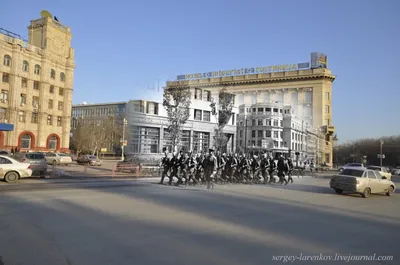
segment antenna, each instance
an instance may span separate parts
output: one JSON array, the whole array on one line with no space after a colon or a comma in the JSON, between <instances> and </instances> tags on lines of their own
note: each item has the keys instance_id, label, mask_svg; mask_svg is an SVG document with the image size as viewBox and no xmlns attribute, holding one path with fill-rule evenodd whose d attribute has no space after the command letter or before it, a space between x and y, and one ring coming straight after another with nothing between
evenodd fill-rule
<instances>
[{"instance_id":1,"label":"antenna","mask_svg":"<svg viewBox=\"0 0 400 265\"><path fill-rule=\"evenodd\" d=\"M49 18L53 18L53 15L52 17L51 13L46 10L42 10L41 13L40 12L42 18L49 17Z\"/></svg>"}]
</instances>

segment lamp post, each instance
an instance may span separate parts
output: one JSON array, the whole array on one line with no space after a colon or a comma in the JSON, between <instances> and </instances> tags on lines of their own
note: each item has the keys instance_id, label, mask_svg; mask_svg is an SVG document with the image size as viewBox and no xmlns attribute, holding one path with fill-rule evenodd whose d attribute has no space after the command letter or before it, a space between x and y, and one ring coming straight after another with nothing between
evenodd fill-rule
<instances>
[{"instance_id":1,"label":"lamp post","mask_svg":"<svg viewBox=\"0 0 400 265\"><path fill-rule=\"evenodd\" d=\"M125 138L125 128L127 124L127 120L125 117L123 120L123 133L122 137L121 150L121 159L123 162L124 158L124 154Z\"/></svg>"},{"instance_id":2,"label":"lamp post","mask_svg":"<svg viewBox=\"0 0 400 265\"><path fill-rule=\"evenodd\" d=\"M382 155L383 152L382 151L384 142L381 138L380 143L380 165L382 168L383 162L383 153Z\"/></svg>"}]
</instances>

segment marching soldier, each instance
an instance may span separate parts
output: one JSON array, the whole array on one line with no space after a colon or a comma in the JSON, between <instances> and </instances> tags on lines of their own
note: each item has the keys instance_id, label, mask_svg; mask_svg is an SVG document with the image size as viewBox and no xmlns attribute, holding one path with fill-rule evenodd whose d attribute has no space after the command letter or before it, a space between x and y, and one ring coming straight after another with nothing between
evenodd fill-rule
<instances>
[{"instance_id":1,"label":"marching soldier","mask_svg":"<svg viewBox=\"0 0 400 265\"><path fill-rule=\"evenodd\" d=\"M164 149L164 156L161 161L160 166L161 169L162 167L162 174L160 182L160 184L164 184L163 183L165 177L171 178L172 177L168 176L168 173L170 169L170 160L168 156L168 154L165 148Z\"/></svg>"},{"instance_id":2,"label":"marching soldier","mask_svg":"<svg viewBox=\"0 0 400 265\"><path fill-rule=\"evenodd\" d=\"M204 171L207 184L207 189L213 188L214 184L214 179L217 172L218 164L217 160L214 154L214 150L213 149L209 149L209 154L207 158L205 160L205 166Z\"/></svg>"},{"instance_id":3,"label":"marching soldier","mask_svg":"<svg viewBox=\"0 0 400 265\"><path fill-rule=\"evenodd\" d=\"M273 174L276 168L276 164L273 158L271 156L269 159L269 170L268 168L269 176L269 183L270 183L274 182L275 184L275 179L273 175Z\"/></svg>"},{"instance_id":4,"label":"marching soldier","mask_svg":"<svg viewBox=\"0 0 400 265\"><path fill-rule=\"evenodd\" d=\"M266 153L264 153L261 159L260 165L261 171L261 176L262 174L264 184L267 184L268 179L268 175L269 161Z\"/></svg>"}]
</instances>

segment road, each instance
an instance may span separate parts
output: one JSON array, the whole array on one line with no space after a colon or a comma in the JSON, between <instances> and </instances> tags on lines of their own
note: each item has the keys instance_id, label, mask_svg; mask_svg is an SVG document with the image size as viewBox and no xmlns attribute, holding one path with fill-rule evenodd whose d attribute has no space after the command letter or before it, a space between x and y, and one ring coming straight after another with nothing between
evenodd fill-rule
<instances>
[{"instance_id":1,"label":"road","mask_svg":"<svg viewBox=\"0 0 400 265\"><path fill-rule=\"evenodd\" d=\"M399 264L400 257L398 232L400 228L399 192L390 197L375 194L366 200L357 195L336 195L327 187L328 179L303 178L288 186L268 185L218 185L211 192L202 187L175 187L158 185L144 181L131 181L124 186L105 181L90 185L83 183L71 183L63 189L45 189L25 191L0 192L0 265L42 265L135 264L139 265L168 264L174 265L221 264L243 265L254 264L277 264L285 262L272 260L289 255L305 258L309 255L387 255L394 256L394 260L389 262L365 261L350 262L346 264ZM344 264L344 261L325 262L297 260L292 264Z\"/></svg>"}]
</instances>

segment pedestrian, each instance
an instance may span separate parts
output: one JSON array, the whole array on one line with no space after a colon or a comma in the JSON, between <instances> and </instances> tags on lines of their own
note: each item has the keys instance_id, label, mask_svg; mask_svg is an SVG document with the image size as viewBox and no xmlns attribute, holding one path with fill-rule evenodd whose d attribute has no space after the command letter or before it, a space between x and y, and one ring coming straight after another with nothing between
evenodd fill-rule
<instances>
[{"instance_id":1,"label":"pedestrian","mask_svg":"<svg viewBox=\"0 0 400 265\"><path fill-rule=\"evenodd\" d=\"M213 149L209 149L209 154L207 158L206 157L205 168L205 174L207 185L207 189L213 189L214 183L214 179L217 172L218 164L217 160L214 154L214 150Z\"/></svg>"},{"instance_id":2,"label":"pedestrian","mask_svg":"<svg viewBox=\"0 0 400 265\"><path fill-rule=\"evenodd\" d=\"M279 184L283 184L285 182L287 185L287 181L285 177L286 165L285 161L282 155L281 155L278 161L277 169L278 169Z\"/></svg>"},{"instance_id":3,"label":"pedestrian","mask_svg":"<svg viewBox=\"0 0 400 265\"><path fill-rule=\"evenodd\" d=\"M289 180L292 184L293 182L292 174L294 167L293 163L291 159L292 158L288 158L287 163L288 170L287 175L288 173L288 179L286 183L287 184L288 184Z\"/></svg>"},{"instance_id":4,"label":"pedestrian","mask_svg":"<svg viewBox=\"0 0 400 265\"><path fill-rule=\"evenodd\" d=\"M265 152L262 156L260 164L262 179L263 177L263 183L266 184L267 184L268 179L268 175L269 161Z\"/></svg>"},{"instance_id":5,"label":"pedestrian","mask_svg":"<svg viewBox=\"0 0 400 265\"><path fill-rule=\"evenodd\" d=\"M166 177L170 178L170 176L168 176L168 173L170 169L170 160L167 152L165 148L164 153L164 157L163 157L161 162L160 167L162 167L162 174L160 182L160 184L163 184L164 178Z\"/></svg>"},{"instance_id":6,"label":"pedestrian","mask_svg":"<svg viewBox=\"0 0 400 265\"><path fill-rule=\"evenodd\" d=\"M14 148L15 147L12 147L10 152L12 156L13 154L14 156L14 151L15 153Z\"/></svg>"},{"instance_id":7,"label":"pedestrian","mask_svg":"<svg viewBox=\"0 0 400 265\"><path fill-rule=\"evenodd\" d=\"M274 178L273 174L276 169L276 164L273 158L271 156L269 159L269 171L268 169L269 175L269 183L271 184L273 181L275 184L275 176Z\"/></svg>"}]
</instances>

